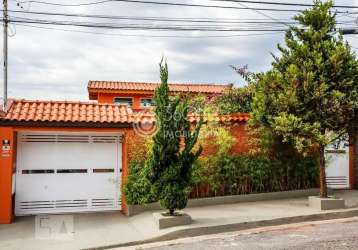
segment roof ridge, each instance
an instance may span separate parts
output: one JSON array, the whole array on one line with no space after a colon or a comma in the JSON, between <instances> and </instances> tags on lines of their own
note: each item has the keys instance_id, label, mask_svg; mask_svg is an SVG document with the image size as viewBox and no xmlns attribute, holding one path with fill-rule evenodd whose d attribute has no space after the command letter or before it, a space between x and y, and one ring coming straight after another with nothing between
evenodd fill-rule
<instances>
[{"instance_id":1,"label":"roof ridge","mask_svg":"<svg viewBox=\"0 0 358 250\"><path fill-rule=\"evenodd\" d=\"M159 85L160 83L161 82L156 82L148 81L150 82L140 81L124 81L118 80L114 81L110 80L89 80L88 85L89 85L92 83L112 83L116 84L120 83L127 84L140 84L155 85ZM229 83L214 83L196 82L198 83L192 82L168 82L169 85L179 85L202 86L221 86L226 87L232 85Z\"/></svg>"},{"instance_id":2,"label":"roof ridge","mask_svg":"<svg viewBox=\"0 0 358 250\"><path fill-rule=\"evenodd\" d=\"M47 103L70 104L92 105L103 106L120 106L128 107L127 105L123 104L105 103L99 103L95 101L80 101L62 100L41 100L37 99L35 100L20 98L22 99L12 99L11 98L12 102L11 104L20 102L25 103ZM7 110L9 110L10 107L9 106Z\"/></svg>"}]
</instances>

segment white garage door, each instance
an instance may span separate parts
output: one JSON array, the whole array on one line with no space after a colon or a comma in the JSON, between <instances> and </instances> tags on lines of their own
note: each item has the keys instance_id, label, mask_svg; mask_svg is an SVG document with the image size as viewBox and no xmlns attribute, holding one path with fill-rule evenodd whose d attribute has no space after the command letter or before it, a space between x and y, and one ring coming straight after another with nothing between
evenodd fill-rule
<instances>
[{"instance_id":1,"label":"white garage door","mask_svg":"<svg viewBox=\"0 0 358 250\"><path fill-rule=\"evenodd\" d=\"M99 133L84 133L34 132L18 133L15 203L15 215L21 215L47 213L75 212L90 211L120 210L121 145L121 136L117 134Z\"/></svg>"}]
</instances>

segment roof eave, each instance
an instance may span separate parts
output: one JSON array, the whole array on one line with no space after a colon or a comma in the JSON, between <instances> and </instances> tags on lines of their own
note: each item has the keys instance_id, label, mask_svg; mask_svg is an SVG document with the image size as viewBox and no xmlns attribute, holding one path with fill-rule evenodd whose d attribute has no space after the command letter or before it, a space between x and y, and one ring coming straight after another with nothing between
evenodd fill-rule
<instances>
[{"instance_id":1,"label":"roof eave","mask_svg":"<svg viewBox=\"0 0 358 250\"><path fill-rule=\"evenodd\" d=\"M2 119L1 121L0 119L0 126L5 126L26 127L52 127L65 128L69 127L74 128L132 128L134 123L130 122L121 123L95 122L68 122L46 121L22 121L6 120Z\"/></svg>"}]
</instances>

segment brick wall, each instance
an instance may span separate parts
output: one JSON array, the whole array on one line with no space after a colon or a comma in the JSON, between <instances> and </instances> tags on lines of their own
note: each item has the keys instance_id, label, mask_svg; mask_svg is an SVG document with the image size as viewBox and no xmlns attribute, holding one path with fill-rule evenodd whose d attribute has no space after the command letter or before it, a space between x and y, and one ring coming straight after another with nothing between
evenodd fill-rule
<instances>
[{"instance_id":1,"label":"brick wall","mask_svg":"<svg viewBox=\"0 0 358 250\"><path fill-rule=\"evenodd\" d=\"M232 147L230 151L233 154L241 154L248 153L249 149L250 149L248 140L249 138L248 132L246 129L246 123L235 123L230 126L229 129L232 135L235 137L236 141ZM135 130L132 130L128 132L127 150L128 148L128 158L129 162L134 159L137 159L146 154L146 150L145 144L146 138L141 136L137 134ZM203 155L207 155L214 154L217 150L216 145L210 145L210 138L208 138L207 146L203 148Z\"/></svg>"}]
</instances>

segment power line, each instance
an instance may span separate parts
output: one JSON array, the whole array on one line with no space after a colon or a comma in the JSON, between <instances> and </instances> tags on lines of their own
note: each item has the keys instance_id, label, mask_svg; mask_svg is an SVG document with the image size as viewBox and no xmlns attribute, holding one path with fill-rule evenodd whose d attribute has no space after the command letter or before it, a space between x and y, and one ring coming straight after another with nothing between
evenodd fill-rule
<instances>
[{"instance_id":1,"label":"power line","mask_svg":"<svg viewBox=\"0 0 358 250\"><path fill-rule=\"evenodd\" d=\"M236 24L279 24L288 25L295 24L299 23L290 19L277 19L270 16L264 13L258 12L269 19L236 19L230 18L193 18L195 17L187 18L159 17L150 17L128 16L123 16L101 15L79 14L64 13L54 12L36 12L30 11L12 10L7 11L13 13L17 13L33 15L57 16L62 17L88 18L103 19L141 21L169 22L173 22L196 23L213 23ZM346 21L337 24L347 24L349 23L354 24L354 21L350 22Z\"/></svg>"},{"instance_id":2,"label":"power line","mask_svg":"<svg viewBox=\"0 0 358 250\"><path fill-rule=\"evenodd\" d=\"M170 22L162 24L161 22L160 24L153 22L147 22L144 19L144 23L132 22L113 22L109 23L99 22L92 22L92 24L108 24L113 25L120 24L130 26L151 26L160 27L164 25L170 27L174 27L178 26L183 27L269 27L282 26L282 24L280 23L269 21L268 22L264 21L248 21L228 22L230 23L222 22L224 23L211 21L207 22L206 21L197 23L198 22L190 22L190 20L184 20L187 21L183 23L179 20L175 20L174 23ZM42 22L49 21L57 22L57 20L40 19L36 19L24 17L20 17L11 15L11 21L19 21L17 20L25 21L38 21ZM73 20L61 20L59 21L77 22ZM135 21L139 21L141 19L134 19ZM132 19L129 17L125 21ZM165 19L161 20L167 22L167 19ZM293 24L293 22L288 22L289 24ZM89 21L85 23L90 23Z\"/></svg>"},{"instance_id":3,"label":"power line","mask_svg":"<svg viewBox=\"0 0 358 250\"><path fill-rule=\"evenodd\" d=\"M269 35L282 34L282 32L272 32L264 33L246 34L224 35L216 35L194 36L190 36L168 35L145 35L137 34L107 33L97 32L87 31L68 29L62 29L50 27L43 27L31 25L23 24L16 24L19 26L34 28L40 29L53 30L70 32L81 33L100 35L114 36L131 37L138 37L159 38L222 38L239 37L258 36Z\"/></svg>"},{"instance_id":4,"label":"power line","mask_svg":"<svg viewBox=\"0 0 358 250\"><path fill-rule=\"evenodd\" d=\"M20 1L17 3L22 4L30 4L34 3L37 4L50 5L54 6L71 7L83 6L94 5L101 4L110 2L114 2L114 0L105 0L101 1L97 1L85 3L74 4L70 4L54 3L42 1Z\"/></svg>"},{"instance_id":5,"label":"power line","mask_svg":"<svg viewBox=\"0 0 358 250\"><path fill-rule=\"evenodd\" d=\"M266 5L274 5L285 6L306 7L312 7L315 5L311 4L296 3L276 2L258 1L244 0L210 0L208 1L218 2L222 2L243 3L255 4ZM43 1L38 1L34 0L32 1L19 1L18 3L22 4L25 3L32 3L49 5L60 6L68 7L92 5L101 4L111 2L120 2L120 0L106 0L90 2L85 3L71 4L54 3ZM358 6L346 5L333 5L333 8L335 8L358 9Z\"/></svg>"},{"instance_id":6,"label":"power line","mask_svg":"<svg viewBox=\"0 0 358 250\"><path fill-rule=\"evenodd\" d=\"M244 3L258 4L265 5L271 5L290 6L294 6L307 7L311 7L315 6L312 4L294 3L276 2L257 1L245 0L211 0L209 1L220 2L225 2ZM333 8L341 8L354 9L358 9L358 6L344 5L333 5Z\"/></svg>"},{"instance_id":7,"label":"power line","mask_svg":"<svg viewBox=\"0 0 358 250\"><path fill-rule=\"evenodd\" d=\"M275 21L278 22L276 21L281 22L277 20L276 18L272 17L269 15L259 10L253 10L253 11L258 13L263 16L265 16L265 17ZM246 7L248 6L242 3L239 3L239 5ZM285 26L289 27L289 25L285 23L282 22Z\"/></svg>"},{"instance_id":8,"label":"power line","mask_svg":"<svg viewBox=\"0 0 358 250\"><path fill-rule=\"evenodd\" d=\"M196 7L212 8L235 9L242 9L240 10L254 9L264 11L268 11L291 12L299 12L303 9L286 9L268 8L246 7L229 6L217 5L193 4L179 3L166 2L162 2L145 0L106 0L83 3L73 4L54 3L43 1L38 1L34 0L32 1L22 1L18 3L22 4L26 3L33 4L31 3L39 4L56 6L69 7L95 5L113 2L117 2L138 3L142 4L165 5L175 6ZM291 3L273 2L268 2L236 0L208 0L211 1L223 2L242 3L248 3L266 5L294 6L299 7L312 7L312 4ZM332 7L336 8L357 9L358 6L342 5L335 5ZM339 11L336 13L347 13L349 12Z\"/></svg>"},{"instance_id":9,"label":"power line","mask_svg":"<svg viewBox=\"0 0 358 250\"><path fill-rule=\"evenodd\" d=\"M189 7L196 7L211 8L232 9L245 10L252 9L256 9L264 11L268 11L289 12L298 12L303 10L297 9L285 9L269 8L265 8L243 7L231 6L217 5L195 4L180 3L166 2L161 2L146 0L104 0L102 1L98 1L79 4L71 4L53 3L42 1L26 1L20 2L21 4L25 3L29 3L31 4L33 3L49 5L67 7L71 7L87 5L94 5L112 2L116 2L137 3L143 4L160 5L176 6Z\"/></svg>"},{"instance_id":10,"label":"power line","mask_svg":"<svg viewBox=\"0 0 358 250\"><path fill-rule=\"evenodd\" d=\"M210 18L183 18L161 17L148 17L128 16L124 16L102 15L78 14L63 13L53 12L41 12L14 10L10 10L7 12L14 13L18 13L36 15L58 16L69 17L91 18L106 19L130 20L153 21L181 22L196 22L201 23L199 22L208 23L212 22L219 23L270 23L267 21L263 21L266 19L232 19ZM284 21L290 24L298 23L290 19L286 19L292 21Z\"/></svg>"},{"instance_id":11,"label":"power line","mask_svg":"<svg viewBox=\"0 0 358 250\"><path fill-rule=\"evenodd\" d=\"M112 29L135 30L142 30L165 31L205 31L210 32L208 31L225 32L243 32L241 31L250 32L255 32L253 31L262 32L271 32L286 31L286 29L278 29L268 28L264 29L260 28L246 28L246 29L234 27L225 28L227 27L193 26L182 26L178 25L176 26L154 25L149 26L143 25L114 24L112 23L96 23L84 22L62 21L52 21L37 19L27 19L21 20L10 20L11 23L40 24L48 25L69 26L80 27L95 28Z\"/></svg>"}]
</instances>

